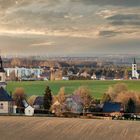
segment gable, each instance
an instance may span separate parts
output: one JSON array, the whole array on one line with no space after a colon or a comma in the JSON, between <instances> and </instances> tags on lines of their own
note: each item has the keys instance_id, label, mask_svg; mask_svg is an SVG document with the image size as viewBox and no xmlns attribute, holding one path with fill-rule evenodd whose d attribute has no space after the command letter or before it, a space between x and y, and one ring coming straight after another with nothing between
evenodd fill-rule
<instances>
[{"instance_id":1,"label":"gable","mask_svg":"<svg viewBox=\"0 0 140 140\"><path fill-rule=\"evenodd\" d=\"M2 89L4 88L2 86L0 89L0 101L12 101L12 99L9 94L8 94L6 90Z\"/></svg>"}]
</instances>

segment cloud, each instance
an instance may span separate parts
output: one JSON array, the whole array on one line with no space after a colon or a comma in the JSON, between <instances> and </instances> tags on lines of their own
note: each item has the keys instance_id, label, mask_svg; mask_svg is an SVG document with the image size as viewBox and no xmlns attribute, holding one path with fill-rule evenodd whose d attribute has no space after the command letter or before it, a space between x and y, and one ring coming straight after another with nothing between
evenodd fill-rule
<instances>
[{"instance_id":1,"label":"cloud","mask_svg":"<svg viewBox=\"0 0 140 140\"><path fill-rule=\"evenodd\" d=\"M52 46L56 44L53 42L40 42L42 43L31 44L31 46L34 46L32 47L37 46Z\"/></svg>"},{"instance_id":2,"label":"cloud","mask_svg":"<svg viewBox=\"0 0 140 140\"><path fill-rule=\"evenodd\" d=\"M78 1L80 2L81 1L85 4L87 4L92 5L90 4L102 6L106 5L121 6L131 7L136 6L136 7L140 6L140 1L138 0L76 0ZM74 1L76 1L74 0L72 0Z\"/></svg>"},{"instance_id":3,"label":"cloud","mask_svg":"<svg viewBox=\"0 0 140 140\"><path fill-rule=\"evenodd\" d=\"M115 40L127 39L132 41L135 47L135 43L133 40L140 38L140 31L139 27L140 21L140 10L138 6L140 6L140 0L0 0L0 34L1 40L0 44L0 48L7 49L15 48L11 50L14 51L18 50L18 52L22 51L27 53L36 51L39 52L39 48L41 53L48 51L48 53L53 53L57 50L58 53L64 52L61 54L70 53L81 53L87 52L87 54L93 51L96 52L99 46L103 50L108 45L117 47ZM120 42L120 46L123 46L124 44ZM22 49L26 46L26 50ZM44 47L46 46L54 46L52 47Z\"/></svg>"},{"instance_id":4,"label":"cloud","mask_svg":"<svg viewBox=\"0 0 140 140\"><path fill-rule=\"evenodd\" d=\"M118 32L106 30L103 31L101 31L99 32L99 36L110 37L116 36L116 35L120 33Z\"/></svg>"},{"instance_id":5,"label":"cloud","mask_svg":"<svg viewBox=\"0 0 140 140\"><path fill-rule=\"evenodd\" d=\"M140 14L118 14L111 16L107 18L106 19L112 22L109 22L113 25L130 25L139 26L140 24Z\"/></svg>"}]
</instances>

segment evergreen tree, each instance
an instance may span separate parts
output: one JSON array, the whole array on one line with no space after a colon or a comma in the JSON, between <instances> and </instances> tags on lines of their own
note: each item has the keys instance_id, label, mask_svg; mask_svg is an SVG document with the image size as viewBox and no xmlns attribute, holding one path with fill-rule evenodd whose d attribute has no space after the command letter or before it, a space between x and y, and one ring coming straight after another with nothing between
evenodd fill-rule
<instances>
[{"instance_id":1,"label":"evergreen tree","mask_svg":"<svg viewBox=\"0 0 140 140\"><path fill-rule=\"evenodd\" d=\"M52 97L51 90L48 85L45 90L44 99L44 105L43 103L44 109L45 109L49 111L52 104L52 100L53 98Z\"/></svg>"},{"instance_id":2,"label":"evergreen tree","mask_svg":"<svg viewBox=\"0 0 140 140\"><path fill-rule=\"evenodd\" d=\"M130 98L128 101L127 105L126 106L126 112L129 113L135 113L136 108L135 101L134 103L133 99Z\"/></svg>"}]
</instances>

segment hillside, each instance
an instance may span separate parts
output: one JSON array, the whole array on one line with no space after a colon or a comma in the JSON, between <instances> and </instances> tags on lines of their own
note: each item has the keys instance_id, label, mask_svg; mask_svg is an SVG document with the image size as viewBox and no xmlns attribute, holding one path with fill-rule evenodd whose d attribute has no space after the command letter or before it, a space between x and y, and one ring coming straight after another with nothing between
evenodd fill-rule
<instances>
[{"instance_id":1,"label":"hillside","mask_svg":"<svg viewBox=\"0 0 140 140\"><path fill-rule=\"evenodd\" d=\"M129 89L131 90L140 91L140 80L136 81L102 81L82 80L80 81L43 81L21 82L8 82L7 90L10 92L10 91L14 91L16 87L21 87L25 88L25 90L28 96L35 95L42 95L44 94L45 86L48 85L49 85L54 95L56 95L61 87L65 87L66 92L67 94L71 94L80 86L87 86L91 91L92 95L96 98L101 98L104 93L105 93L109 86L111 86L117 83L122 83L122 82L127 84Z\"/></svg>"},{"instance_id":2,"label":"hillside","mask_svg":"<svg viewBox=\"0 0 140 140\"><path fill-rule=\"evenodd\" d=\"M97 120L77 119L60 118L32 117L0 117L0 140L127 140L139 140L140 138L140 122L132 121L125 121Z\"/></svg>"}]
</instances>

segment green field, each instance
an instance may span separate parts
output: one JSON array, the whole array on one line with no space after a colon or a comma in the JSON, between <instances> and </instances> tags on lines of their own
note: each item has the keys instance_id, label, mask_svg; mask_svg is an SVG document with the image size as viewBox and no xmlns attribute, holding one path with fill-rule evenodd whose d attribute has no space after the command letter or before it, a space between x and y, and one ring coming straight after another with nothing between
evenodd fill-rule
<instances>
[{"instance_id":1,"label":"green field","mask_svg":"<svg viewBox=\"0 0 140 140\"><path fill-rule=\"evenodd\" d=\"M68 94L72 94L76 88L77 89L80 86L86 86L91 90L93 97L97 98L101 98L104 93L105 93L109 86L113 85L117 83L125 83L127 84L129 89L131 90L140 91L140 81L52 81L54 82L48 81L35 81L33 82L8 82L7 91L14 91L16 87L23 87L25 89L26 93L28 96L35 95L43 95L46 85L50 86L51 89L53 94L56 95L61 87L65 87L66 93Z\"/></svg>"}]
</instances>

